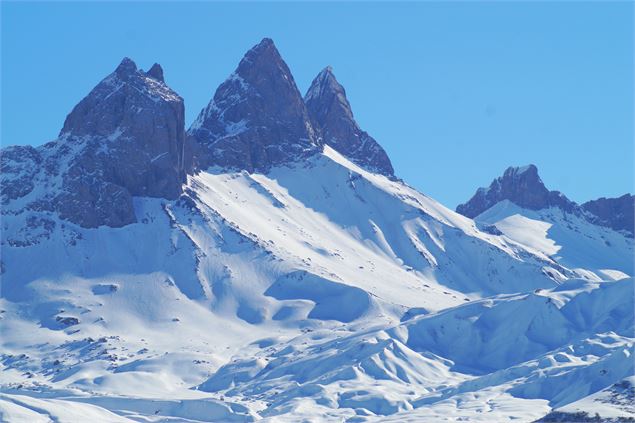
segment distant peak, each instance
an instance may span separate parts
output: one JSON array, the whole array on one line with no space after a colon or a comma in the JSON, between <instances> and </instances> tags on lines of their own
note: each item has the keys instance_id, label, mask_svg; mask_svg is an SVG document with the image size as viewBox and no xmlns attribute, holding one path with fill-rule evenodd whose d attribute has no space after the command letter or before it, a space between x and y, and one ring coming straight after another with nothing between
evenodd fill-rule
<instances>
[{"instance_id":1,"label":"distant peak","mask_svg":"<svg viewBox=\"0 0 635 423\"><path fill-rule=\"evenodd\" d=\"M164 76L162 66L157 63L155 63L149 70L146 74L151 77L161 82L164 82Z\"/></svg>"},{"instance_id":2,"label":"distant peak","mask_svg":"<svg viewBox=\"0 0 635 423\"><path fill-rule=\"evenodd\" d=\"M539 176L537 167L532 164L519 167L508 167L501 177L494 179L488 188L479 188L471 199L466 203L459 205L455 211L472 219L500 201L508 200L521 207L533 210L538 210L550 207L557 207L568 212L574 212L578 206L558 191L549 191Z\"/></svg>"},{"instance_id":3,"label":"distant peak","mask_svg":"<svg viewBox=\"0 0 635 423\"><path fill-rule=\"evenodd\" d=\"M125 77L136 72L137 71L137 67L134 61L127 57L124 57L121 62L115 70L116 74L120 77Z\"/></svg>"}]
</instances>

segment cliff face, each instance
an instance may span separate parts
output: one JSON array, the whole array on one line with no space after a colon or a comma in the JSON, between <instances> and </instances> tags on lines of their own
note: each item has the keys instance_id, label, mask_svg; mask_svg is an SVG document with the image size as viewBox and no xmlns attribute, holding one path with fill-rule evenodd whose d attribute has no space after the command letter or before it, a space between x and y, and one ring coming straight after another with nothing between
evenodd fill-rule
<instances>
[{"instance_id":1,"label":"cliff face","mask_svg":"<svg viewBox=\"0 0 635 423\"><path fill-rule=\"evenodd\" d=\"M161 67L155 64L148 73L138 69L132 60L125 58L116 70L99 83L68 115L57 140L38 148L26 147L13 147L3 150L1 162L2 170L2 203L8 206L11 200L17 200L9 208L16 214L17 209L57 212L63 218L84 227L111 226L116 228L136 221L132 201L133 195L174 199L178 197L185 178L184 155L184 101L165 84Z\"/></svg>"},{"instance_id":2,"label":"cliff face","mask_svg":"<svg viewBox=\"0 0 635 423\"><path fill-rule=\"evenodd\" d=\"M343 86L337 81L331 68L327 67L314 79L305 97L305 102L313 123L321 134L323 142L347 157L360 166L372 172L389 176L393 176L394 172L391 162L383 148L367 133L361 129L355 120Z\"/></svg>"},{"instance_id":3,"label":"cliff face","mask_svg":"<svg viewBox=\"0 0 635 423\"><path fill-rule=\"evenodd\" d=\"M583 203L581 207L599 218L601 224L617 230L626 231L632 238L635 231L634 227L635 223L635 195L626 194L617 198L602 198Z\"/></svg>"},{"instance_id":4,"label":"cliff face","mask_svg":"<svg viewBox=\"0 0 635 423\"><path fill-rule=\"evenodd\" d=\"M311 124L307 110L289 68L282 59L272 40L266 38L247 52L235 71L217 90L207 107L203 109L188 132L195 145L194 156L195 166L202 169L217 166L227 169L242 169L252 172L265 172L273 166L282 165L303 159L321 151L321 144Z\"/></svg>"}]
</instances>

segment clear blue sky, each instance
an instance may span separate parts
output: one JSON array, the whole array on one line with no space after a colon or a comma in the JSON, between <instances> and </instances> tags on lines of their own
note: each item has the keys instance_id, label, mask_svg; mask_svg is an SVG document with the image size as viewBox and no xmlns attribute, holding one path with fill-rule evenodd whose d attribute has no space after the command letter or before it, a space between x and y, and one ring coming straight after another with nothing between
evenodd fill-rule
<instances>
[{"instance_id":1,"label":"clear blue sky","mask_svg":"<svg viewBox=\"0 0 635 423\"><path fill-rule=\"evenodd\" d=\"M478 186L486 185L509 165L537 164L545 184L580 202L601 196L616 196L633 190L633 90L633 4L629 2L533 2L361 3L126 3L2 3L2 145L21 144L38 145L55 138L68 112L100 80L113 70L125 55L147 70L155 60L163 65L167 83L186 99L187 127L212 96L216 87L231 73L246 50L266 36L274 39L303 93L319 70L330 63L347 92L358 122L385 147L399 176L421 191L452 207L469 198Z\"/></svg>"}]
</instances>

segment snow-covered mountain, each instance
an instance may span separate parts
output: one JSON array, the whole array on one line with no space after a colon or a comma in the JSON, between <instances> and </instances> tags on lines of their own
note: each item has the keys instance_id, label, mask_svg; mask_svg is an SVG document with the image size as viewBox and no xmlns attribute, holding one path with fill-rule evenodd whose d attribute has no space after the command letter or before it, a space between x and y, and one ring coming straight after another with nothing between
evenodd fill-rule
<instances>
[{"instance_id":1,"label":"snow-covered mountain","mask_svg":"<svg viewBox=\"0 0 635 423\"><path fill-rule=\"evenodd\" d=\"M145 73L127 58L70 113L58 139L40 147L10 147L2 150L2 259L0 415L4 421L301 421L434 421L449 419L532 421L576 402L592 399L633 375L633 299L632 238L593 222L575 205L557 215L558 203L549 203L547 211L499 200L487 204L475 220L452 211L397 179L385 151L354 121L351 106L329 67L320 73L303 99L273 42L267 38L248 52L187 132L184 127L182 99L168 87L158 64ZM635 415L623 401L614 403L623 415ZM548 225L563 227L552 237ZM500 217L515 206L515 215Z\"/></svg>"},{"instance_id":2,"label":"snow-covered mountain","mask_svg":"<svg viewBox=\"0 0 635 423\"><path fill-rule=\"evenodd\" d=\"M468 202L457 207L457 212L473 218L479 227L499 233L511 241L523 246L537 255L548 258L573 271L579 277L591 280L619 279L633 274L634 258L632 233L625 224L625 216L632 215L635 204L632 196L626 195L618 199L602 199L579 206L558 191L549 191L539 177L537 169L533 164L518 168L510 167L487 188L479 188L474 196ZM615 214L609 210L619 210Z\"/></svg>"}]
</instances>

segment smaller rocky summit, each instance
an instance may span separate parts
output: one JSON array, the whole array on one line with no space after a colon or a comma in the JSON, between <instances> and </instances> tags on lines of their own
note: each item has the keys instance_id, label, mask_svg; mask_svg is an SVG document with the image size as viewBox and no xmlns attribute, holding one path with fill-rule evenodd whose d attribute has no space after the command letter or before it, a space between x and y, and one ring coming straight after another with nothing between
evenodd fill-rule
<instances>
[{"instance_id":1,"label":"smaller rocky summit","mask_svg":"<svg viewBox=\"0 0 635 423\"><path fill-rule=\"evenodd\" d=\"M313 81L305 96L304 100L314 125L321 135L324 143L330 146L363 168L375 173L379 173L388 176L393 176L394 172L391 162L383 148L367 133L362 130L354 119L351 107L347 99L344 87L337 80L330 66L322 70Z\"/></svg>"},{"instance_id":2,"label":"smaller rocky summit","mask_svg":"<svg viewBox=\"0 0 635 423\"><path fill-rule=\"evenodd\" d=\"M194 141L194 162L196 167L203 170L211 166L218 166L224 169L245 170L252 172L266 172L273 166L286 164L303 159L321 151L322 146L311 124L308 112L292 75L271 39L265 38L245 54L234 73L217 89L212 100L201 112L187 133Z\"/></svg>"},{"instance_id":3,"label":"smaller rocky summit","mask_svg":"<svg viewBox=\"0 0 635 423\"><path fill-rule=\"evenodd\" d=\"M467 202L458 206L455 211L472 219L501 201L508 200L523 208L534 210L538 210L551 207L557 207L567 212L574 212L580 207L558 191L551 191L547 189L538 174L537 167L533 164L522 167L508 167L502 176L495 179L488 188L479 188L473 197Z\"/></svg>"},{"instance_id":4,"label":"smaller rocky summit","mask_svg":"<svg viewBox=\"0 0 635 423\"><path fill-rule=\"evenodd\" d=\"M627 194L617 198L601 198L583 203L581 207L599 218L600 223L615 230L622 231L626 231L632 238L635 232L634 228L635 222L635 195Z\"/></svg>"},{"instance_id":5,"label":"smaller rocky summit","mask_svg":"<svg viewBox=\"0 0 635 423\"><path fill-rule=\"evenodd\" d=\"M184 146L184 104L182 98L163 83L163 72L159 64L155 64L148 73L138 70L134 62L125 57L115 71L95 87L73 110L67 117L59 137L64 142L79 143L88 141L90 151L83 151L92 159L97 159L97 163L90 164L85 160L74 164L83 167L97 165L105 180L126 188L133 195L174 199L179 196L185 173L182 154Z\"/></svg>"},{"instance_id":6,"label":"smaller rocky summit","mask_svg":"<svg viewBox=\"0 0 635 423\"><path fill-rule=\"evenodd\" d=\"M132 60L124 58L120 65L77 104L67 117L57 140L37 148L16 146L3 149L0 159L1 181L0 195L3 206L3 214L19 214L23 212L56 212L62 218L87 228L102 226L120 227L136 221L132 196L142 196L175 199L180 195L185 176L184 141L184 101L164 83L162 68L156 63L147 74L138 68Z\"/></svg>"}]
</instances>

